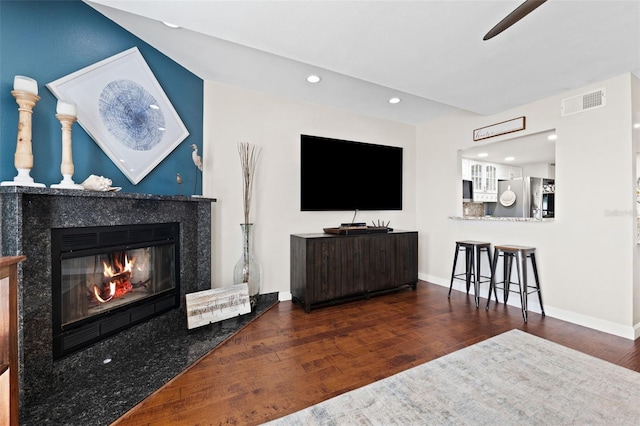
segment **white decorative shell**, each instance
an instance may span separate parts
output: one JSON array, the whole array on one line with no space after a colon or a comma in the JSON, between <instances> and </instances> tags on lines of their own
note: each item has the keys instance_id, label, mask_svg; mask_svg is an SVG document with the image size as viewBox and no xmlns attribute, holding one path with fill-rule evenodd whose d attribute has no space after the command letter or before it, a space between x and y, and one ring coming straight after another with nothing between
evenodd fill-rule
<instances>
[{"instance_id":1,"label":"white decorative shell","mask_svg":"<svg viewBox=\"0 0 640 426\"><path fill-rule=\"evenodd\" d=\"M111 189L112 180L101 176L97 176L92 174L81 184L86 190L103 191L110 191Z\"/></svg>"}]
</instances>

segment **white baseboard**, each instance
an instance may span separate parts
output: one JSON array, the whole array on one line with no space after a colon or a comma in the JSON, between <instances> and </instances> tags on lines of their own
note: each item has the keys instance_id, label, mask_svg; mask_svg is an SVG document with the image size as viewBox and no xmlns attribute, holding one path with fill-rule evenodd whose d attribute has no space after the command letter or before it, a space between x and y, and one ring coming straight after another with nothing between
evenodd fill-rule
<instances>
[{"instance_id":1,"label":"white baseboard","mask_svg":"<svg viewBox=\"0 0 640 426\"><path fill-rule=\"evenodd\" d=\"M556 308L548 305L545 310L548 315L558 319L614 335L632 340L638 338L639 327L626 326L597 318L568 311Z\"/></svg>"},{"instance_id":2,"label":"white baseboard","mask_svg":"<svg viewBox=\"0 0 640 426\"><path fill-rule=\"evenodd\" d=\"M287 292L279 291L278 296L278 300L281 301L288 301L292 299L292 296L290 292Z\"/></svg>"},{"instance_id":3,"label":"white baseboard","mask_svg":"<svg viewBox=\"0 0 640 426\"><path fill-rule=\"evenodd\" d=\"M626 326L597 318L557 308L550 306L545 303L545 314L551 317L589 328L632 340L637 340L640 336L640 322L634 326ZM448 288L450 284L450 279L446 279L425 274L419 274L419 279ZM536 296L529 297L529 303L528 310L532 312L541 313L540 306ZM455 279L453 289L456 290L466 292L464 282ZM518 297L510 297L508 303L511 306L520 307L520 303ZM488 283L483 283L481 287L481 297L486 298L488 291ZM500 299L500 293L498 298Z\"/></svg>"}]
</instances>

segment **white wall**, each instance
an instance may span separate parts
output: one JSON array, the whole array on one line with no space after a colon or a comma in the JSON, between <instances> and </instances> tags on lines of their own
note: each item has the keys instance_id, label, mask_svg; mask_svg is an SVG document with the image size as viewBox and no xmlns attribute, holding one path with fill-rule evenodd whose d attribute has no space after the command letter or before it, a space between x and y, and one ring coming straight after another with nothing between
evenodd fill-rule
<instances>
[{"instance_id":1,"label":"white wall","mask_svg":"<svg viewBox=\"0 0 640 426\"><path fill-rule=\"evenodd\" d=\"M212 287L220 287L232 284L233 268L241 253L240 224L243 220L243 211L240 166L237 150L237 142L250 142L263 147L257 172L251 216L255 226L254 243L256 257L262 268L261 293L288 293L290 288L289 246L290 234L301 233L321 233L323 228L335 226L352 220L353 212L300 212L300 133L404 147L404 179L403 212L359 212L356 220L369 222L379 219L390 220L392 228L416 230L416 207L414 194L416 189L416 128L412 126L373 118L205 81L204 88L204 141L203 146L204 176L203 189L204 195L218 200L213 209L212 230Z\"/></svg>"},{"instance_id":2,"label":"white wall","mask_svg":"<svg viewBox=\"0 0 640 426\"><path fill-rule=\"evenodd\" d=\"M632 78L632 120L633 126L639 126L633 128L632 137L636 161L634 165L635 169L636 182L640 175L640 83L640 79L636 78ZM640 246L637 242L634 246L634 278L633 299L635 332L636 336L640 336ZM640 231L637 227L640 220L640 205L637 201L639 197L635 197L635 213L637 218L634 230L634 235L640 235Z\"/></svg>"},{"instance_id":3,"label":"white wall","mask_svg":"<svg viewBox=\"0 0 640 426\"><path fill-rule=\"evenodd\" d=\"M535 247L545 309L548 315L630 338L635 338L634 325L638 320L634 312L634 285L635 234L635 150L632 144L631 109L631 85L635 77L628 74L491 116L482 116L461 112L418 126L417 137L418 168L416 192L421 279L448 286L455 242L461 239L482 240L497 244L517 244ZM516 136L554 129L558 137L556 144L556 220L549 223L469 221L451 220L448 216L461 216L457 151L479 144L472 141L472 130L520 116L526 116L527 129ZM606 89L606 106L570 116L560 117L560 99L600 89ZM510 135L490 139L487 143L508 139Z\"/></svg>"},{"instance_id":4,"label":"white wall","mask_svg":"<svg viewBox=\"0 0 640 426\"><path fill-rule=\"evenodd\" d=\"M400 212L360 212L357 219L367 222L378 219L390 220L394 228L419 230L419 270L421 279L448 286L455 241L461 239L485 240L494 243L510 243L535 246L547 315L629 338L637 338L640 318L640 270L633 265L640 260L635 238L635 154L640 151L638 131L631 128L632 109L640 106L637 77L624 75L488 117L459 112L417 127L368 117L205 81L204 195L218 199L213 212L212 287L230 285L233 268L241 249L239 224L242 220L241 182L237 143L245 140L264 147L257 175L252 217L256 224L255 251L262 268L262 293L289 293L289 235L293 233L313 233L352 219L351 212L299 212L299 135L303 133L405 147L404 211ZM549 223L489 222L451 220L449 216L461 216L458 150L474 146L471 130L523 115L527 117L527 129L516 136L555 129L558 138L556 145L556 220ZM601 88L606 90L606 107L560 118L560 100ZM481 143L510 139L505 135Z\"/></svg>"}]
</instances>

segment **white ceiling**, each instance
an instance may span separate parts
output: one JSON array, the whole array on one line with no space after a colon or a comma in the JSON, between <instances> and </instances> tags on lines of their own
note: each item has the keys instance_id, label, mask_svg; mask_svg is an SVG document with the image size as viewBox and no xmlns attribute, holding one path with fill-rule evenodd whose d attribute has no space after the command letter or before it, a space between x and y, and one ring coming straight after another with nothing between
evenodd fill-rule
<instances>
[{"instance_id":1,"label":"white ceiling","mask_svg":"<svg viewBox=\"0 0 640 426\"><path fill-rule=\"evenodd\" d=\"M640 0L550 0L503 33L488 41L482 40L485 33L524 0L339 1L333 0L298 1L84 0L87 4L168 56L201 78L410 124L419 124L460 109L482 114L491 114L629 72L640 77ZM312 73L320 74L324 80L315 86L305 82L305 77ZM158 21L166 21L182 26L177 30L169 29ZM394 95L403 101L393 106L386 101Z\"/></svg>"}]
</instances>

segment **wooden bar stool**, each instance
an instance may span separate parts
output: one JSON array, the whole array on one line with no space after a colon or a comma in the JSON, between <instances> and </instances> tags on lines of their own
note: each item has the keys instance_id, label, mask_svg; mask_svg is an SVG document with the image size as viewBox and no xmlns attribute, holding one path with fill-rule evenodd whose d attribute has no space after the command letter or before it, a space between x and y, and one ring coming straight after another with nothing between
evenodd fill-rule
<instances>
[{"instance_id":1,"label":"wooden bar stool","mask_svg":"<svg viewBox=\"0 0 640 426\"><path fill-rule=\"evenodd\" d=\"M494 255L493 259L492 270L495 271L497 267L497 262L500 257L503 257L503 281L499 282L495 282L495 274L492 275L486 309L488 309L491 299L491 293L493 292L497 303L498 302L497 289L502 289L504 294L503 299L506 305L512 284L517 284L521 302L522 312L524 322L527 322L528 301L528 295L537 292L539 299L542 316L545 316L542 300L538 274L535 258L535 248L515 245L500 245L494 247ZM530 259L535 279L535 286L528 284L527 273L527 259ZM516 260L518 282L511 282L511 276L512 264L514 257Z\"/></svg>"},{"instance_id":2,"label":"wooden bar stool","mask_svg":"<svg viewBox=\"0 0 640 426\"><path fill-rule=\"evenodd\" d=\"M476 307L479 307L480 289L480 284L484 282L490 282L493 275L493 273L489 276L481 276L481 252L486 252L491 270L493 265L490 250L491 244L487 242L471 241L457 241L454 257L451 279L448 297L450 297L453 285L454 279L463 280L466 282L466 290L468 295L471 283L473 278L474 287L474 291ZM460 250L465 250L465 272L456 274L456 270L458 255ZM483 281L482 278L488 278ZM464 279L460 277L464 275Z\"/></svg>"}]
</instances>

